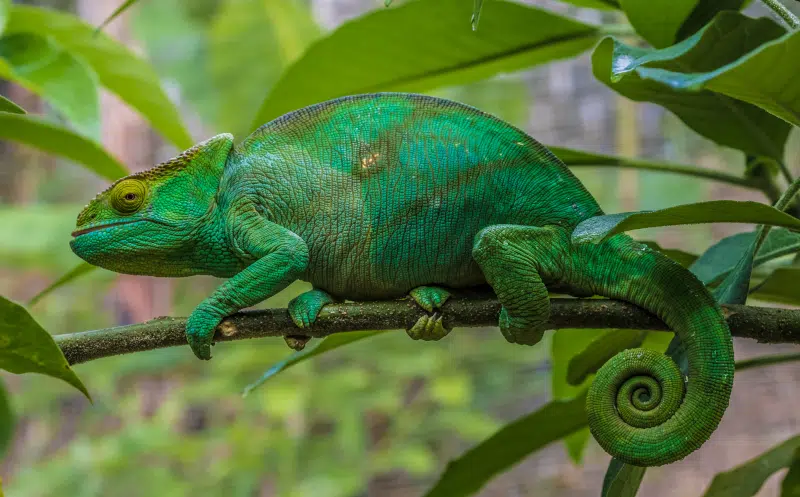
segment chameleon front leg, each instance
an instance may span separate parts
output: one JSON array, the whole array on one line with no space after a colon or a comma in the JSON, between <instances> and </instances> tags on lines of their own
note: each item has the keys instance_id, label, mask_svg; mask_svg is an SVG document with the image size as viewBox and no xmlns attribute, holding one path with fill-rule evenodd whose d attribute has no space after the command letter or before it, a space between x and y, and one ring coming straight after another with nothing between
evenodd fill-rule
<instances>
[{"instance_id":1,"label":"chameleon front leg","mask_svg":"<svg viewBox=\"0 0 800 497\"><path fill-rule=\"evenodd\" d=\"M437 312L451 295L448 291L440 287L428 286L421 286L413 289L409 292L409 296L421 307L433 315L422 315L410 329L406 330L407 334L414 340L436 341L445 337L452 329L446 328L442 322L442 316Z\"/></svg>"},{"instance_id":2,"label":"chameleon front leg","mask_svg":"<svg viewBox=\"0 0 800 497\"><path fill-rule=\"evenodd\" d=\"M211 358L210 350L215 329L223 318L244 308L252 306L276 294L298 278L306 268L309 258L307 246L301 238L289 230L269 222L263 221L264 225L253 227L237 232L237 238L233 244L243 257L256 260L240 272L223 283L194 310L187 321L186 335L192 350L198 358L206 360Z\"/></svg>"},{"instance_id":3,"label":"chameleon front leg","mask_svg":"<svg viewBox=\"0 0 800 497\"><path fill-rule=\"evenodd\" d=\"M551 279L563 272L560 266L566 256L558 250L565 248L564 235L559 228L509 225L495 225L483 229L476 235L473 250L473 257L480 267L502 305L499 321L500 330L508 342L529 345L534 345L541 340L550 316L549 292L542 279L542 275L549 275Z\"/></svg>"}]
</instances>

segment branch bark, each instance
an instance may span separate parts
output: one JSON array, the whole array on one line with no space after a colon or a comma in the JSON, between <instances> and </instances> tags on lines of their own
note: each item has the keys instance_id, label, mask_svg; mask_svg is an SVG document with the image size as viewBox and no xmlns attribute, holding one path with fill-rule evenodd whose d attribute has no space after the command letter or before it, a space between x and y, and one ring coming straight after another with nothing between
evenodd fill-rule
<instances>
[{"instance_id":1,"label":"branch bark","mask_svg":"<svg viewBox=\"0 0 800 497\"><path fill-rule=\"evenodd\" d=\"M331 304L323 309L316 323L309 329L300 329L294 325L285 309L273 309L241 312L224 320L217 329L215 341L220 342L265 337L305 336L320 338L336 333L364 330L408 329L425 313L412 300L396 300L392 301ZM185 345L185 318L162 317L142 323L105 329L60 335L54 337L70 364L77 364L105 357L168 347ZM609 328L667 330L666 326L658 318L634 305L615 300L555 298L551 300L550 329L571 328L590 329ZM736 305L722 306L733 336L750 338L766 343L800 343L800 310L794 310ZM452 298L445 303L442 313L444 324L454 328L496 326L500 305L495 298Z\"/></svg>"}]
</instances>

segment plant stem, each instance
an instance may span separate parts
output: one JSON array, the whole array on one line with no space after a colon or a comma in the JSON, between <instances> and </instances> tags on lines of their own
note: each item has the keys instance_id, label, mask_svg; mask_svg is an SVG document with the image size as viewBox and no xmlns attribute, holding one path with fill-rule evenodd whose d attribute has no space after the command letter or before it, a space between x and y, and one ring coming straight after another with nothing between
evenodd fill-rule
<instances>
[{"instance_id":1,"label":"plant stem","mask_svg":"<svg viewBox=\"0 0 800 497\"><path fill-rule=\"evenodd\" d=\"M226 319L217 329L215 340L219 342L271 336L278 337L302 334L316 338L349 331L409 328L425 313L409 299L395 301L331 304L323 309L313 327L301 330L294 325L286 309L275 309L240 312ZM76 364L114 355L185 345L185 318L171 318L167 317L132 325L55 336L56 343L60 346L70 364ZM621 301L601 299L573 299L557 298L551 300L551 316L549 324L550 329L570 328L593 329L613 328L663 330L668 329L659 319L638 307ZM800 343L800 310L731 305L722 307L733 336L752 338L764 343ZM477 298L450 298L443 307L443 323L449 327L496 327L500 306L496 299L482 296Z\"/></svg>"},{"instance_id":2,"label":"plant stem","mask_svg":"<svg viewBox=\"0 0 800 497\"><path fill-rule=\"evenodd\" d=\"M800 29L800 19L796 16L778 0L761 0L766 5L785 21L792 29Z\"/></svg>"},{"instance_id":3,"label":"plant stem","mask_svg":"<svg viewBox=\"0 0 800 497\"><path fill-rule=\"evenodd\" d=\"M736 362L736 372L747 369L782 363L798 361L800 360L800 353L795 353L793 354L783 354L764 356Z\"/></svg>"}]
</instances>

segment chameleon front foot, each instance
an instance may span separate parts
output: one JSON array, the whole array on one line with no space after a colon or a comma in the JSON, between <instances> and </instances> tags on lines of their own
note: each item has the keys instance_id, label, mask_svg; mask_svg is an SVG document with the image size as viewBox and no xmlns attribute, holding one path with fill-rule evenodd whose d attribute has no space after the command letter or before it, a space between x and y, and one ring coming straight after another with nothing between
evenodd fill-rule
<instances>
[{"instance_id":1,"label":"chameleon front foot","mask_svg":"<svg viewBox=\"0 0 800 497\"><path fill-rule=\"evenodd\" d=\"M306 328L311 326L315 321L324 306L328 304L336 301L331 295L322 290L317 289L313 289L299 295L290 301L288 305L288 311L293 322L300 328Z\"/></svg>"},{"instance_id":2,"label":"chameleon front foot","mask_svg":"<svg viewBox=\"0 0 800 497\"><path fill-rule=\"evenodd\" d=\"M211 360L211 347L213 344L214 333L216 328L222 320L223 317L206 311L202 308L198 308L187 318L186 333L187 340L195 356L202 360Z\"/></svg>"},{"instance_id":3,"label":"chameleon front foot","mask_svg":"<svg viewBox=\"0 0 800 497\"><path fill-rule=\"evenodd\" d=\"M527 345L535 345L542 340L545 329L543 324L534 320L510 316L508 311L505 306L501 310L498 323L501 333L508 342L516 344Z\"/></svg>"},{"instance_id":4,"label":"chameleon front foot","mask_svg":"<svg viewBox=\"0 0 800 497\"><path fill-rule=\"evenodd\" d=\"M438 287L420 286L409 292L409 296L422 308L433 315L422 315L413 326L405 332L414 340L436 341L444 338L452 329L446 328L443 323L441 314L437 312L451 295L447 290Z\"/></svg>"}]
</instances>

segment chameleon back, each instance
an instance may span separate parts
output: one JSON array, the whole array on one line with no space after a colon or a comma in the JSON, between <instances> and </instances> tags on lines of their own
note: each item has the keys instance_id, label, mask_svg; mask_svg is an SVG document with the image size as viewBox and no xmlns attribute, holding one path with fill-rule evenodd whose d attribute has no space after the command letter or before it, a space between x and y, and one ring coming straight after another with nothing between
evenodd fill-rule
<instances>
[{"instance_id":1,"label":"chameleon back","mask_svg":"<svg viewBox=\"0 0 800 497\"><path fill-rule=\"evenodd\" d=\"M238 146L226 171L222 190L236 191L241 184L254 194L246 196L266 218L299 234L309 246L311 257L308 279L329 292L353 298L398 296L421 284L440 284L456 287L483 283L482 275L470 255L475 234L485 226L496 224L556 225L569 229L601 211L587 190L553 154L519 129L474 108L451 101L419 95L388 93L345 97L300 109L262 126Z\"/></svg>"}]
</instances>

